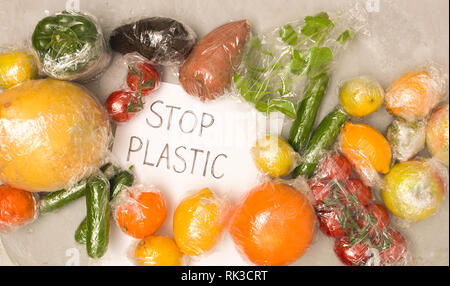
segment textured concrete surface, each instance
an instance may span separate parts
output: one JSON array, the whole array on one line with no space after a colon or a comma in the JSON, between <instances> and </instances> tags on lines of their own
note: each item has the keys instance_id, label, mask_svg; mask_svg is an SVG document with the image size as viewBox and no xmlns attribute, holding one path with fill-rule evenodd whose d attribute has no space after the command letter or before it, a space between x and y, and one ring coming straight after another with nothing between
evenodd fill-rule
<instances>
[{"instance_id":1,"label":"textured concrete surface","mask_svg":"<svg viewBox=\"0 0 450 286\"><path fill-rule=\"evenodd\" d=\"M336 94L338 84L344 79L361 74L369 74L377 78L385 88L400 74L430 59L443 65L448 74L449 58L449 2L445 0L422 1L418 0L351 0L341 1L321 0L311 1L289 0L239 0L217 1L191 0L162 0L94 1L80 0L81 9L90 12L98 18L106 34L119 24L126 22L128 18L162 15L176 18L188 24L201 36L215 27L228 21L246 18L252 23L254 32L262 32L285 23L321 11L335 11L346 8L356 3L369 8L367 29L368 33L358 38L343 52L335 69L328 93L319 113L319 120L332 109L338 101ZM67 247L51 241L54 237L58 242L67 238L71 238L77 222L84 216L84 203L80 201L52 216L48 216L41 222L45 235L38 235L30 228L2 238L13 260L23 264L63 264L61 260L51 258L51 247L60 248ZM416 265L449 265L449 200L447 194L443 207L437 214L421 222L408 225L401 225L401 230L408 239L411 256L409 264ZM35 25L40 18L65 8L65 0L18 0L12 1L0 0L0 50L26 45ZM319 234L310 250L295 264L302 265L339 265L332 249L332 241ZM363 120L383 132L392 119L383 108ZM107 96L107 89L98 82L89 85L101 97ZM0 244L0 265L12 264ZM33 250L28 250L22 245L33 245ZM72 256L70 248L65 251L67 257ZM168 77L167 81L176 81Z\"/></svg>"}]
</instances>

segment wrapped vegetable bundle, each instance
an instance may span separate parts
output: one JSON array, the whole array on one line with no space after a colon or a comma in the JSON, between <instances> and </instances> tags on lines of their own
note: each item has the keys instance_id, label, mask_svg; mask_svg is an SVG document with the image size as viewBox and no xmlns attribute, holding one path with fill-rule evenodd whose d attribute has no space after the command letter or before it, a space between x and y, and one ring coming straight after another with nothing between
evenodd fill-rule
<instances>
[{"instance_id":1,"label":"wrapped vegetable bundle","mask_svg":"<svg viewBox=\"0 0 450 286\"><path fill-rule=\"evenodd\" d=\"M32 36L32 47L37 57L40 70L45 74L56 79L84 81L95 79L109 65L111 58L111 54L108 49L100 27L92 16L78 12L64 12L42 19L36 26Z\"/></svg>"},{"instance_id":2,"label":"wrapped vegetable bundle","mask_svg":"<svg viewBox=\"0 0 450 286\"><path fill-rule=\"evenodd\" d=\"M123 54L137 52L151 61L152 64L169 66L181 64L185 60L195 44L197 37L194 31L188 26L180 22L170 18L162 17L147 18L118 27L112 33L109 40L112 49Z\"/></svg>"},{"instance_id":3,"label":"wrapped vegetable bundle","mask_svg":"<svg viewBox=\"0 0 450 286\"><path fill-rule=\"evenodd\" d=\"M313 198L315 210L320 223L320 228L324 234L335 239L335 253L344 264L352 266L380 266L406 263L407 247L405 238L391 226L389 214L383 206L372 201L372 190L358 178L353 176L351 165L347 159L338 153L327 152L322 157L314 177L308 181Z\"/></svg>"},{"instance_id":4,"label":"wrapped vegetable bundle","mask_svg":"<svg viewBox=\"0 0 450 286\"><path fill-rule=\"evenodd\" d=\"M392 148L393 158L402 161L406 161L410 159L423 149L425 145L426 129L426 122L422 121L410 122L400 118L393 121L388 128L387 133L387 138Z\"/></svg>"},{"instance_id":5,"label":"wrapped vegetable bundle","mask_svg":"<svg viewBox=\"0 0 450 286\"><path fill-rule=\"evenodd\" d=\"M108 118L105 111L89 93L86 89L73 83L49 79L31 80L4 92L0 98L0 177L1 181L13 187L34 192L49 192L69 187L96 171L102 162L107 151L111 137L111 132Z\"/></svg>"}]
</instances>

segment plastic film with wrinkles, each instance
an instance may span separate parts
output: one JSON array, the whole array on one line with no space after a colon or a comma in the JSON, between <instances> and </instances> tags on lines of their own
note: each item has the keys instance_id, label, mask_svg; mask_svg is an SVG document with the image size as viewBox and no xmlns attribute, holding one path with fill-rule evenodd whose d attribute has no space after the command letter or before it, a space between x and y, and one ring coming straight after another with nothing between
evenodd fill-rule
<instances>
[{"instance_id":1,"label":"plastic film with wrinkles","mask_svg":"<svg viewBox=\"0 0 450 286\"><path fill-rule=\"evenodd\" d=\"M89 81L99 77L109 64L111 60L111 53L104 39L101 28L94 17L85 13L63 11L63 12L44 18L38 22L32 35L31 42L32 49L37 58L38 66L41 72L53 78L63 80Z\"/></svg>"},{"instance_id":2,"label":"plastic film with wrinkles","mask_svg":"<svg viewBox=\"0 0 450 286\"><path fill-rule=\"evenodd\" d=\"M390 171L385 177L385 187L381 190L381 195L386 206L393 214L408 222L416 222L425 219L438 211L442 204L448 191L448 169L441 163L434 159L426 159L416 158L413 160L398 163L393 166Z\"/></svg>"},{"instance_id":3,"label":"plastic film with wrinkles","mask_svg":"<svg viewBox=\"0 0 450 286\"><path fill-rule=\"evenodd\" d=\"M180 65L184 61L191 51L196 41L197 37L195 33L190 27L185 24L173 19L164 17L149 17L131 23L125 24L113 30L109 40L112 49L123 54L137 52L148 59L152 64L168 66Z\"/></svg>"},{"instance_id":4,"label":"plastic film with wrinkles","mask_svg":"<svg viewBox=\"0 0 450 286\"><path fill-rule=\"evenodd\" d=\"M448 78L440 65L432 62L427 62L426 64L411 71L404 73L391 84L386 93L385 102L387 110L394 115L409 121L414 121L422 119L428 116L435 107L448 96L446 93L448 83L446 79Z\"/></svg>"},{"instance_id":5,"label":"plastic film with wrinkles","mask_svg":"<svg viewBox=\"0 0 450 286\"><path fill-rule=\"evenodd\" d=\"M186 255L196 257L203 255L211 251L214 247L221 240L228 221L231 210L231 205L229 201L223 198L209 189L205 188L186 197L180 202L176 208L173 219L173 233L175 241L182 252Z\"/></svg>"},{"instance_id":6,"label":"plastic film with wrinkles","mask_svg":"<svg viewBox=\"0 0 450 286\"><path fill-rule=\"evenodd\" d=\"M334 252L343 264L351 266L369 266L402 265L407 264L407 243L402 234L397 231L390 221L390 216L385 207L372 199L373 195L372 189L359 178L358 173L353 171L351 164L343 155L333 151L328 151L321 159L315 174L308 182L313 201L314 208L319 221L320 229L325 235L335 240Z\"/></svg>"},{"instance_id":7,"label":"plastic film with wrinkles","mask_svg":"<svg viewBox=\"0 0 450 286\"><path fill-rule=\"evenodd\" d=\"M314 211L307 197L299 190L281 182L269 181L254 187L238 201L230 221L229 231L236 247L243 257L247 259L253 264L261 266L279 266L288 265L294 262L302 256L310 246L314 235L315 221Z\"/></svg>"},{"instance_id":8,"label":"plastic film with wrinkles","mask_svg":"<svg viewBox=\"0 0 450 286\"><path fill-rule=\"evenodd\" d=\"M111 130L107 114L87 89L73 83L51 79L29 80L14 88L4 91L0 99L0 180L13 187L33 192L49 192L69 188L77 182L95 172L102 163L106 155L111 138Z\"/></svg>"},{"instance_id":9,"label":"plastic film with wrinkles","mask_svg":"<svg viewBox=\"0 0 450 286\"><path fill-rule=\"evenodd\" d=\"M426 135L426 121L420 121L410 122L400 118L396 118L389 126L387 132L387 138L391 146L394 159L401 161L406 161L412 158L423 149L425 145Z\"/></svg>"},{"instance_id":10,"label":"plastic film with wrinkles","mask_svg":"<svg viewBox=\"0 0 450 286\"><path fill-rule=\"evenodd\" d=\"M134 186L124 188L115 198L112 202L113 215L117 225L125 234L135 238L141 239L155 233L164 222L167 215L167 209L165 200L160 190L153 186L141 185L132 185Z\"/></svg>"},{"instance_id":11,"label":"plastic film with wrinkles","mask_svg":"<svg viewBox=\"0 0 450 286\"><path fill-rule=\"evenodd\" d=\"M250 32L250 24L248 20L242 20L222 25L210 32L200 40L194 47L191 53L179 70L179 81L186 92L203 100L211 100L221 96L230 89L233 74L240 62L241 58L241 54Z\"/></svg>"}]
</instances>

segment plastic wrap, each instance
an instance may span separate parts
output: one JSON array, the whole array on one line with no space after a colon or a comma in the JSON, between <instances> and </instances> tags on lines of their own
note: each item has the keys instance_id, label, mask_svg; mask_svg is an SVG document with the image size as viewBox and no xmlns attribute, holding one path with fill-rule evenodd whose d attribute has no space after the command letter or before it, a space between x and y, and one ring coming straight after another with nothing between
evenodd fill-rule
<instances>
[{"instance_id":1,"label":"plastic wrap","mask_svg":"<svg viewBox=\"0 0 450 286\"><path fill-rule=\"evenodd\" d=\"M296 104L301 99L302 89L307 93L309 84L314 79L327 74L338 57L339 53L356 34L361 32L366 24L367 18L366 12L358 5L344 12L331 15L325 12L305 17L304 20L292 22L266 33L252 36L245 47L243 59L237 71L233 76L234 86L243 99L255 105L257 110L266 114L276 110L292 118L296 118Z\"/></svg>"},{"instance_id":2,"label":"plastic wrap","mask_svg":"<svg viewBox=\"0 0 450 286\"><path fill-rule=\"evenodd\" d=\"M74 184L97 170L107 152L111 138L111 131L107 114L87 90L73 83L49 79L31 80L24 83L15 88L3 92L0 98L0 180L7 184L20 189L35 192L43 191L48 192L71 187Z\"/></svg>"},{"instance_id":3,"label":"plastic wrap","mask_svg":"<svg viewBox=\"0 0 450 286\"><path fill-rule=\"evenodd\" d=\"M416 159L410 161L402 162L395 164L384 178L385 182L385 188L383 188L381 194L386 207L395 215L407 221L413 222L422 220L437 212L444 200L445 196L448 191L448 171L446 167L439 162L433 159Z\"/></svg>"},{"instance_id":4,"label":"plastic wrap","mask_svg":"<svg viewBox=\"0 0 450 286\"><path fill-rule=\"evenodd\" d=\"M0 234L5 233L10 233L16 229L34 221L39 216L38 197L37 195L29 192L18 189L5 185L0 185Z\"/></svg>"},{"instance_id":5,"label":"plastic wrap","mask_svg":"<svg viewBox=\"0 0 450 286\"><path fill-rule=\"evenodd\" d=\"M306 196L294 188L285 184L269 181L255 187L240 199L236 206L230 221L229 231L237 249L242 255L256 265L273 266L287 265L294 262L303 255L310 246L314 235L315 218L314 211Z\"/></svg>"},{"instance_id":6,"label":"plastic wrap","mask_svg":"<svg viewBox=\"0 0 450 286\"><path fill-rule=\"evenodd\" d=\"M2 51L0 49L0 89L7 89L19 84L27 80L32 79L36 76L37 72L35 63L33 57L24 51L18 50L1 53Z\"/></svg>"},{"instance_id":7,"label":"plastic wrap","mask_svg":"<svg viewBox=\"0 0 450 286\"><path fill-rule=\"evenodd\" d=\"M425 118L439 103L445 99L447 87L447 80L448 76L443 72L442 67L432 62L429 62L424 65L413 70L405 73L395 80L388 89L386 94L385 101L387 110L394 115L409 121L415 121Z\"/></svg>"},{"instance_id":8,"label":"plastic wrap","mask_svg":"<svg viewBox=\"0 0 450 286\"><path fill-rule=\"evenodd\" d=\"M162 236L149 236L139 241L134 249L133 258L134 261L137 266L181 266L185 265L185 263L183 255L174 241L170 237Z\"/></svg>"},{"instance_id":9,"label":"plastic wrap","mask_svg":"<svg viewBox=\"0 0 450 286\"><path fill-rule=\"evenodd\" d=\"M401 161L407 161L413 157L423 149L425 145L426 129L426 121L420 121L410 122L399 118L401 119L395 119L389 126L387 132L387 138L391 146L394 159Z\"/></svg>"},{"instance_id":10,"label":"plastic wrap","mask_svg":"<svg viewBox=\"0 0 450 286\"><path fill-rule=\"evenodd\" d=\"M258 139L253 147L252 146L251 152L255 165L261 173L273 178L282 177L289 174L298 164L300 161L300 157L285 140L278 136L267 135L265 137Z\"/></svg>"},{"instance_id":11,"label":"plastic wrap","mask_svg":"<svg viewBox=\"0 0 450 286\"><path fill-rule=\"evenodd\" d=\"M112 49L123 54L137 52L148 59L154 64L168 66L181 64L185 60L195 44L197 37L194 31L188 26L174 19L162 17L152 17L139 20L135 22L123 25L115 29L112 33L109 40Z\"/></svg>"},{"instance_id":12,"label":"plastic wrap","mask_svg":"<svg viewBox=\"0 0 450 286\"><path fill-rule=\"evenodd\" d=\"M140 239L151 235L157 231L164 222L167 216L167 209L164 197L158 189L152 186L134 185L134 186L123 189L112 202L112 207L115 221L119 228L126 234L132 237Z\"/></svg>"},{"instance_id":13,"label":"plastic wrap","mask_svg":"<svg viewBox=\"0 0 450 286\"><path fill-rule=\"evenodd\" d=\"M120 65L120 69L126 70L126 77L121 81L123 82L119 89L110 94L105 103L108 112L112 119L117 122L125 122L136 116L134 115L143 109L143 101L142 97L150 94L159 88L161 78L159 72L154 68L149 60L137 53L130 53L124 55L118 63Z\"/></svg>"},{"instance_id":14,"label":"plastic wrap","mask_svg":"<svg viewBox=\"0 0 450 286\"><path fill-rule=\"evenodd\" d=\"M350 115L356 117L364 117L374 112L382 105L384 98L384 91L383 89L376 79L370 76L359 76L344 82L341 86L339 92L340 103L343 109Z\"/></svg>"},{"instance_id":15,"label":"plastic wrap","mask_svg":"<svg viewBox=\"0 0 450 286\"><path fill-rule=\"evenodd\" d=\"M352 172L350 164L343 155L333 152L328 152L322 157L314 177L308 181L313 198L315 210L320 224L320 228L325 235L335 239L335 253L344 264L354 266L359 265L374 266L398 264L405 264L407 256L407 244L403 236L394 229L390 223L390 216L384 207L372 200L372 190Z\"/></svg>"},{"instance_id":16,"label":"plastic wrap","mask_svg":"<svg viewBox=\"0 0 450 286\"><path fill-rule=\"evenodd\" d=\"M250 32L250 24L248 20L242 20L222 25L215 29L202 38L196 45L187 59L180 68L179 75L179 81L186 92L191 95L199 97L202 100L211 100L223 95L230 86L233 73L239 64L241 58L241 54Z\"/></svg>"},{"instance_id":17,"label":"plastic wrap","mask_svg":"<svg viewBox=\"0 0 450 286\"><path fill-rule=\"evenodd\" d=\"M229 201L219 196L208 189L203 189L198 192L192 194L186 197L180 202L175 211L173 219L173 232L174 238L179 248L185 255L194 256L202 255L210 251L220 240L229 218L231 209L231 205Z\"/></svg>"},{"instance_id":18,"label":"plastic wrap","mask_svg":"<svg viewBox=\"0 0 450 286\"><path fill-rule=\"evenodd\" d=\"M86 81L94 79L99 76L104 71L111 61L111 53L108 48L104 39L101 28L94 17L85 13L70 11L72 12L63 11L63 12L44 18L37 24L33 33L31 41L32 47L37 59L39 69L45 74L53 78L63 80L69 80Z\"/></svg>"},{"instance_id":19,"label":"plastic wrap","mask_svg":"<svg viewBox=\"0 0 450 286\"><path fill-rule=\"evenodd\" d=\"M338 144L340 150L350 162L355 169L359 174L366 185L373 187L382 188L383 186L383 181L378 173L382 173L385 174L389 172L392 154L391 148L386 138L374 128L365 124L357 124L349 122L346 122L338 139Z\"/></svg>"},{"instance_id":20,"label":"plastic wrap","mask_svg":"<svg viewBox=\"0 0 450 286\"><path fill-rule=\"evenodd\" d=\"M448 167L449 165L449 103L440 107L433 112L428 122L426 133L426 139L427 147L430 152L433 156L435 158L444 164Z\"/></svg>"}]
</instances>

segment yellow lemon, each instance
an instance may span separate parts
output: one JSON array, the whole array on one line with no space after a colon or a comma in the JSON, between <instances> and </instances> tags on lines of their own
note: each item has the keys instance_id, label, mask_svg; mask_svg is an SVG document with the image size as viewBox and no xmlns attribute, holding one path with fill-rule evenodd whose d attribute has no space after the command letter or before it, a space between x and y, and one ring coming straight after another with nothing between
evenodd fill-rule
<instances>
[{"instance_id":1,"label":"yellow lemon","mask_svg":"<svg viewBox=\"0 0 450 286\"><path fill-rule=\"evenodd\" d=\"M135 258L138 266L181 266L183 263L183 255L180 250L176 244L171 238L163 236L150 236L141 240L138 244L135 250Z\"/></svg>"},{"instance_id":2,"label":"yellow lemon","mask_svg":"<svg viewBox=\"0 0 450 286\"><path fill-rule=\"evenodd\" d=\"M12 87L27 80L31 79L35 76L36 72L36 68L32 56L24 52L20 51L7 52L9 53L0 54L0 88L7 89Z\"/></svg>"},{"instance_id":3,"label":"yellow lemon","mask_svg":"<svg viewBox=\"0 0 450 286\"><path fill-rule=\"evenodd\" d=\"M227 202L219 198L209 189L205 189L187 197L179 204L175 211L173 221L173 232L176 243L184 254L189 255L200 255L210 250L219 239L224 229L228 217L230 213L230 208Z\"/></svg>"},{"instance_id":4,"label":"yellow lemon","mask_svg":"<svg viewBox=\"0 0 450 286\"><path fill-rule=\"evenodd\" d=\"M380 84L374 79L368 76L360 76L347 81L341 86L339 93L340 102L342 107L349 115L357 117L364 117L374 112L382 105L384 97L384 91Z\"/></svg>"},{"instance_id":5,"label":"yellow lemon","mask_svg":"<svg viewBox=\"0 0 450 286\"><path fill-rule=\"evenodd\" d=\"M288 174L293 168L296 161L296 154L292 147L284 140L278 136L268 135L256 141L255 146L251 150L252 156L255 164L259 171L273 178L284 176Z\"/></svg>"},{"instance_id":6,"label":"yellow lemon","mask_svg":"<svg viewBox=\"0 0 450 286\"><path fill-rule=\"evenodd\" d=\"M110 135L110 129L108 117L100 105L81 87L73 83L49 79L31 80L11 89L7 90L0 95L0 180L13 187L30 191L54 191L69 185L92 173L97 168L107 151Z\"/></svg>"}]
</instances>

